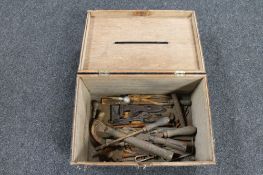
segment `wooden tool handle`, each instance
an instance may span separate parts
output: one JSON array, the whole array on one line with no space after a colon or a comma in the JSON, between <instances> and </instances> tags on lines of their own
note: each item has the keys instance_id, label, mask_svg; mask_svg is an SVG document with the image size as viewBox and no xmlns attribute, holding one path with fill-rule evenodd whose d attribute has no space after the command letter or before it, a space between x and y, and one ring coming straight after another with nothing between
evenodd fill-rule
<instances>
[{"instance_id":1,"label":"wooden tool handle","mask_svg":"<svg viewBox=\"0 0 263 175\"><path fill-rule=\"evenodd\" d=\"M168 130L163 132L163 137L167 138L168 137L181 136L192 135L196 134L197 130L197 128L192 126L187 126L185 127L172 130Z\"/></svg>"},{"instance_id":2,"label":"wooden tool handle","mask_svg":"<svg viewBox=\"0 0 263 175\"><path fill-rule=\"evenodd\" d=\"M167 125L170 121L169 117L165 117L161 118L155 122L151 124L146 125L143 129L145 133L146 132L149 131L160 126L162 126Z\"/></svg>"},{"instance_id":3,"label":"wooden tool handle","mask_svg":"<svg viewBox=\"0 0 263 175\"><path fill-rule=\"evenodd\" d=\"M186 152L187 148L188 144L187 146L187 143L180 141L175 140L167 138L166 139L158 137L150 136L149 139L153 142L158 144L162 144L168 147L176 149L180 151Z\"/></svg>"}]
</instances>

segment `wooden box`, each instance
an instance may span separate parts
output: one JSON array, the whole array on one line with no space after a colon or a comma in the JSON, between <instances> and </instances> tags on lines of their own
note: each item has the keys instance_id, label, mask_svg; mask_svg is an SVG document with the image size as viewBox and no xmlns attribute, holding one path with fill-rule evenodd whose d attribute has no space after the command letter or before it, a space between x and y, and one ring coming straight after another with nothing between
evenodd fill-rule
<instances>
[{"instance_id":1,"label":"wooden box","mask_svg":"<svg viewBox=\"0 0 263 175\"><path fill-rule=\"evenodd\" d=\"M159 10L97 10L95 11L88 11L77 78L72 139L72 151L71 164L78 165L117 166L186 166L215 164L214 144L212 130L207 81L195 14L195 11ZM192 113L193 125L197 127L197 133L195 143L196 148L195 161L179 162L147 162L143 163L129 162L100 162L90 155L94 152L94 148L90 142L89 126L91 111L91 99L99 99L103 96L114 96L126 94L166 94L173 92L191 94L192 106Z\"/></svg>"}]
</instances>

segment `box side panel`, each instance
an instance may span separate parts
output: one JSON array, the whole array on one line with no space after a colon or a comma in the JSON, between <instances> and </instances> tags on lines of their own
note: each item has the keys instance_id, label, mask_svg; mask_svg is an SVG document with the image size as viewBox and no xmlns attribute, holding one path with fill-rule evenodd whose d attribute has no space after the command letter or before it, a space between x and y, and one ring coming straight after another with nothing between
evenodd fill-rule
<instances>
[{"instance_id":1,"label":"box side panel","mask_svg":"<svg viewBox=\"0 0 263 175\"><path fill-rule=\"evenodd\" d=\"M87 49L85 49L87 46L87 42L88 36L91 17L90 16L90 12L88 12L86 18L84 32L82 41L82 45L81 49L80 58L79 64L78 71L79 72L84 69L85 56L86 54Z\"/></svg>"},{"instance_id":2,"label":"box side panel","mask_svg":"<svg viewBox=\"0 0 263 175\"><path fill-rule=\"evenodd\" d=\"M126 94L164 94L171 93L177 91L188 93L194 88L204 75L175 77L175 75L111 75L107 76L87 75L78 75L82 77L85 84L88 88L92 95L92 98L97 97L106 96L111 95L109 96L114 96Z\"/></svg>"},{"instance_id":3,"label":"box side panel","mask_svg":"<svg viewBox=\"0 0 263 175\"><path fill-rule=\"evenodd\" d=\"M192 21L193 33L194 37L197 56L198 61L197 61L199 69L203 72L207 72L205 70L204 58L203 55L201 42L199 33L197 20L196 15L196 14L194 11L191 17Z\"/></svg>"},{"instance_id":4,"label":"box side panel","mask_svg":"<svg viewBox=\"0 0 263 175\"><path fill-rule=\"evenodd\" d=\"M89 11L91 14L91 16L103 17L107 16L114 17L123 17L140 16L160 16L164 17L173 16L183 17L187 16L189 17L191 16L193 11L189 10L93 10Z\"/></svg>"},{"instance_id":5,"label":"box side panel","mask_svg":"<svg viewBox=\"0 0 263 175\"><path fill-rule=\"evenodd\" d=\"M215 165L215 162L211 161L186 161L184 162L139 162L141 163L133 162L82 162L70 163L73 165L93 166L101 166L99 167L106 166L114 166L112 167L120 166L124 166L141 167L145 168L148 167L169 167L186 166L198 166L211 165Z\"/></svg>"},{"instance_id":6,"label":"box side panel","mask_svg":"<svg viewBox=\"0 0 263 175\"><path fill-rule=\"evenodd\" d=\"M81 161L87 161L88 149L89 127L89 118L86 116L89 116L90 112L90 99L91 101L90 94L86 87L80 78L77 78L76 94L75 101L75 105L73 123L72 144L72 155L71 160L72 162Z\"/></svg>"},{"instance_id":7,"label":"box side panel","mask_svg":"<svg viewBox=\"0 0 263 175\"><path fill-rule=\"evenodd\" d=\"M206 76L200 83L197 87L193 93L191 98L192 100L192 113L193 125L197 127L198 128L195 141L196 151L196 159L199 161L210 161L215 162L214 145L212 130L211 115L210 111L209 100Z\"/></svg>"}]
</instances>

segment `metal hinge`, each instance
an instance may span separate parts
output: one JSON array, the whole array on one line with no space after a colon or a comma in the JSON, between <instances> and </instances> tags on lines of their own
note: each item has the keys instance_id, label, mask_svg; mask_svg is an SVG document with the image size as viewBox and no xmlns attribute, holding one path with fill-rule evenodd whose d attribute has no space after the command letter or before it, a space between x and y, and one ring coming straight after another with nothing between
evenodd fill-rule
<instances>
[{"instance_id":1,"label":"metal hinge","mask_svg":"<svg viewBox=\"0 0 263 175\"><path fill-rule=\"evenodd\" d=\"M184 76L185 75L185 71L176 71L174 72L175 76Z\"/></svg>"},{"instance_id":2,"label":"metal hinge","mask_svg":"<svg viewBox=\"0 0 263 175\"><path fill-rule=\"evenodd\" d=\"M110 74L109 71L103 70L99 70L98 73L99 76L108 76Z\"/></svg>"}]
</instances>

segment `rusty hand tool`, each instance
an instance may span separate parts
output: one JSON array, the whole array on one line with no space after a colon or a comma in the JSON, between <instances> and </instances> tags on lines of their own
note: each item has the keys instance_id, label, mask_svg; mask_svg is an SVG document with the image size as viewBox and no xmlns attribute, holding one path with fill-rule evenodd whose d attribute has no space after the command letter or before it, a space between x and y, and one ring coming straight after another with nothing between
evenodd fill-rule
<instances>
[{"instance_id":1,"label":"rusty hand tool","mask_svg":"<svg viewBox=\"0 0 263 175\"><path fill-rule=\"evenodd\" d=\"M126 95L128 96L112 97L103 97L101 101L103 105L104 104L149 104L162 105L166 105L170 104L171 101L169 96L163 95Z\"/></svg>"},{"instance_id":2,"label":"rusty hand tool","mask_svg":"<svg viewBox=\"0 0 263 175\"><path fill-rule=\"evenodd\" d=\"M182 127L186 126L185 122L181 108L179 101L176 95L177 94L172 94L171 97L172 97L174 108L173 106L174 111L172 112L174 112L174 116L179 120L180 124L181 128Z\"/></svg>"},{"instance_id":3,"label":"rusty hand tool","mask_svg":"<svg viewBox=\"0 0 263 175\"><path fill-rule=\"evenodd\" d=\"M133 122L138 121L136 122L147 123L152 123L156 121L162 117L163 116L159 115L158 116L154 114L151 114L146 112L142 112L137 115L138 116L132 117L128 116L127 118L120 118L108 121L114 126L123 125L127 125Z\"/></svg>"},{"instance_id":4,"label":"rusty hand tool","mask_svg":"<svg viewBox=\"0 0 263 175\"><path fill-rule=\"evenodd\" d=\"M192 126L186 126L186 127L174 129L172 131L172 129L161 131L160 133L156 134L160 137L168 138L176 136L185 136L192 135L196 134L197 130L197 128Z\"/></svg>"},{"instance_id":5,"label":"rusty hand tool","mask_svg":"<svg viewBox=\"0 0 263 175\"><path fill-rule=\"evenodd\" d=\"M192 150L192 145L185 142L171 139L167 138L162 138L154 136L150 136L149 139L151 141L154 143L159 144L161 144L174 149L184 152L189 152L189 150Z\"/></svg>"},{"instance_id":6,"label":"rusty hand tool","mask_svg":"<svg viewBox=\"0 0 263 175\"><path fill-rule=\"evenodd\" d=\"M128 144L124 142L121 142L113 144L113 146L119 146L123 147L128 145ZM113 141L113 139L105 139L105 143L109 143Z\"/></svg>"},{"instance_id":7,"label":"rusty hand tool","mask_svg":"<svg viewBox=\"0 0 263 175\"><path fill-rule=\"evenodd\" d=\"M129 97L127 96L111 97L107 96L109 97L102 97L101 99L101 103L104 104L129 104L131 102Z\"/></svg>"},{"instance_id":8,"label":"rusty hand tool","mask_svg":"<svg viewBox=\"0 0 263 175\"><path fill-rule=\"evenodd\" d=\"M122 128L126 127L137 128L143 128L145 125L145 123L141 121L131 121L130 123L124 124L115 125L114 123L113 127L116 128Z\"/></svg>"},{"instance_id":9,"label":"rusty hand tool","mask_svg":"<svg viewBox=\"0 0 263 175\"><path fill-rule=\"evenodd\" d=\"M125 149L121 150L115 150L109 153L108 156L110 158L114 161L123 161L123 159L137 156L137 153L135 152L129 151Z\"/></svg>"},{"instance_id":10,"label":"rusty hand tool","mask_svg":"<svg viewBox=\"0 0 263 175\"><path fill-rule=\"evenodd\" d=\"M98 152L97 152L92 156L95 157L102 157L107 159L111 159L116 162L120 162L125 158L132 157L136 156L136 152L126 152L126 150L124 149L108 149L106 150L105 148L105 150Z\"/></svg>"},{"instance_id":11,"label":"rusty hand tool","mask_svg":"<svg viewBox=\"0 0 263 175\"><path fill-rule=\"evenodd\" d=\"M188 152L192 150L193 144L193 143L186 142L182 141L175 140L168 138L162 138L157 136L153 136L149 134L142 134L142 133L135 137L146 141L150 141L156 144L161 144L167 147L173 148L174 149L178 151L174 153L179 153L184 154L184 152ZM190 141L192 141L191 139Z\"/></svg>"},{"instance_id":12,"label":"rusty hand tool","mask_svg":"<svg viewBox=\"0 0 263 175\"><path fill-rule=\"evenodd\" d=\"M123 149L121 150L115 150L109 153L107 157L111 158L112 160L117 162L118 161L120 162L129 160L132 161L139 162L143 162L154 158L157 157L153 155L149 155L140 153L127 149Z\"/></svg>"},{"instance_id":13,"label":"rusty hand tool","mask_svg":"<svg viewBox=\"0 0 263 175\"><path fill-rule=\"evenodd\" d=\"M130 112L132 116L135 116L142 112L155 113L161 112L165 110L162 106L154 105L120 105L120 113L129 112Z\"/></svg>"},{"instance_id":14,"label":"rusty hand tool","mask_svg":"<svg viewBox=\"0 0 263 175\"><path fill-rule=\"evenodd\" d=\"M121 117L117 119L116 118L112 120L110 120L110 122L113 126L120 125L127 125L135 121L136 121L140 122L139 121L143 123L145 122L145 118L149 118L147 117L152 116L150 114L143 112L142 113L136 116L137 117L132 117L128 116L127 118L121 118Z\"/></svg>"},{"instance_id":15,"label":"rusty hand tool","mask_svg":"<svg viewBox=\"0 0 263 175\"><path fill-rule=\"evenodd\" d=\"M129 99L130 97L130 102L133 104L146 104L163 105L170 105L174 104L174 100L169 97L170 96L164 95L128 95ZM187 106L191 106L191 100L188 100L190 99L184 97L184 98L180 100L180 103L183 105Z\"/></svg>"},{"instance_id":16,"label":"rusty hand tool","mask_svg":"<svg viewBox=\"0 0 263 175\"><path fill-rule=\"evenodd\" d=\"M165 111L165 110L162 106L152 105L111 105L110 109L111 111L111 117L109 122L116 125L123 124L127 124L132 121L135 120L139 121L137 120L143 121L143 118L148 118L151 116L150 113L157 113Z\"/></svg>"},{"instance_id":17,"label":"rusty hand tool","mask_svg":"<svg viewBox=\"0 0 263 175\"><path fill-rule=\"evenodd\" d=\"M192 126L193 125L192 122L192 111L190 106L185 106L184 109L184 115L186 120L186 124L189 126Z\"/></svg>"},{"instance_id":18,"label":"rusty hand tool","mask_svg":"<svg viewBox=\"0 0 263 175\"><path fill-rule=\"evenodd\" d=\"M168 124L170 120L168 117L164 117L162 118L161 118L154 123L148 124L140 130L139 130L127 135L122 136L124 137L119 137L119 138L115 140L110 143L99 146L94 149L98 150L102 149L112 144L116 143L125 139L129 137L137 135L143 132L147 132L151 130L160 126L162 126Z\"/></svg>"},{"instance_id":19,"label":"rusty hand tool","mask_svg":"<svg viewBox=\"0 0 263 175\"><path fill-rule=\"evenodd\" d=\"M170 105L174 104L174 101L169 96L165 95L126 95L128 96L112 97L105 97L101 98L101 103L104 104L145 104L162 105ZM183 99L179 101L183 105L189 106L191 105L191 101L188 99Z\"/></svg>"},{"instance_id":20,"label":"rusty hand tool","mask_svg":"<svg viewBox=\"0 0 263 175\"><path fill-rule=\"evenodd\" d=\"M135 137L131 137L131 133L129 137L128 138L126 134L119 131L117 131L117 130L105 125L104 123L98 120L98 123L101 125L97 128L99 129L103 132L105 132L108 134L112 135L114 137L119 138L121 138L116 140L120 141L123 140L128 143L147 152L157 155L165 159L166 160L171 161L174 155L174 153L173 152L159 147L146 141L139 139ZM154 128L155 126L152 125L151 128L149 125L146 129L147 125L142 131L142 132L146 130ZM160 124L162 121L162 124L167 123L167 118L159 122ZM100 148L104 148L109 145L105 145L107 146L103 146ZM112 144L117 142L116 141L115 139L115 142L111 142ZM138 134L138 133L139 132L135 133ZM169 118L168 121L169 123ZM96 150L98 150L97 148Z\"/></svg>"},{"instance_id":21,"label":"rusty hand tool","mask_svg":"<svg viewBox=\"0 0 263 175\"><path fill-rule=\"evenodd\" d=\"M169 103L169 101L170 97L165 95L129 95L128 97L130 98L132 103L135 104L146 104L163 105L168 105Z\"/></svg>"}]
</instances>

